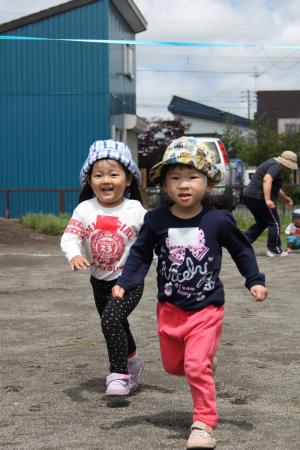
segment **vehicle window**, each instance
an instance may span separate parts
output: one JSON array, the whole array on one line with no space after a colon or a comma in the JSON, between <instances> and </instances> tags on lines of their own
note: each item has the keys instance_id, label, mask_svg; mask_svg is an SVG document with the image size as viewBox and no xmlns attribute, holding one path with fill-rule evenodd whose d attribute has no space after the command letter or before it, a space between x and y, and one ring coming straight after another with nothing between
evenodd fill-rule
<instances>
[{"instance_id":1,"label":"vehicle window","mask_svg":"<svg viewBox=\"0 0 300 450\"><path fill-rule=\"evenodd\" d=\"M216 160L215 161L217 164L221 162L221 161L218 149L215 143L216 142L206 142L204 143L208 146L210 150L214 152Z\"/></svg>"}]
</instances>

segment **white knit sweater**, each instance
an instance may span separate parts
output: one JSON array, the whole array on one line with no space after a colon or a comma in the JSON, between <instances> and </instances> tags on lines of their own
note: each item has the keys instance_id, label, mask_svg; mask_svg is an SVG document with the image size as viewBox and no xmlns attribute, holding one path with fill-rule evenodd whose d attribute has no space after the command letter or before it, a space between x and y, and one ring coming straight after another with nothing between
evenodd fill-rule
<instances>
[{"instance_id":1,"label":"white knit sweater","mask_svg":"<svg viewBox=\"0 0 300 450\"><path fill-rule=\"evenodd\" d=\"M76 208L61 239L61 247L66 257L70 261L76 255L85 255L91 264L91 275L98 279L107 280L107 281L116 279L120 275L129 252L130 248L135 241L142 225L146 211L139 201L126 199L119 205L113 208L107 208L100 205L95 197L93 199L82 202Z\"/></svg>"}]
</instances>

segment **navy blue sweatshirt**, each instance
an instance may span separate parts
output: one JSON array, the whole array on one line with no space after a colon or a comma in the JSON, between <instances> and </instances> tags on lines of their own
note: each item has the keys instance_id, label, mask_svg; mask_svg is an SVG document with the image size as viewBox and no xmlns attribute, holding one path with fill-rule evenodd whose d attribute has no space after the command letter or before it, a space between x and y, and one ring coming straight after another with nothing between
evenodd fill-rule
<instances>
[{"instance_id":1,"label":"navy blue sweatshirt","mask_svg":"<svg viewBox=\"0 0 300 450\"><path fill-rule=\"evenodd\" d=\"M197 215L189 219L181 219L173 215L167 207L161 207L146 213L143 225L138 238L131 248L130 252L121 275L118 279L117 284L128 290L142 283L150 267L153 257L153 249L158 257L157 270L157 284L158 290L157 297L159 302L168 302L184 310L191 311L200 310L209 305L220 306L224 304L224 292L223 285L219 277L221 268L222 246L228 250L242 276L246 279L245 286L249 289L254 285L265 285L265 276L259 271L254 251L243 234L237 227L231 213L224 210L205 208Z\"/></svg>"}]
</instances>

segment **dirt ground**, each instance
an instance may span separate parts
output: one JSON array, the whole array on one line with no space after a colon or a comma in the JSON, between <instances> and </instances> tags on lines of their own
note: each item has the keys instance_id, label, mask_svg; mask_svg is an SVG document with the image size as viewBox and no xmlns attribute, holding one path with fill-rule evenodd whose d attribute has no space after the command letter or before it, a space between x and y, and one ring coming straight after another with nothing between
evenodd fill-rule
<instances>
[{"instance_id":1,"label":"dirt ground","mask_svg":"<svg viewBox=\"0 0 300 450\"><path fill-rule=\"evenodd\" d=\"M69 450L73 449L92 450L184 450L192 411L191 399L184 378L168 376L161 367L155 317L155 275L152 269L147 278L143 300L131 316L131 322L140 352L144 355L146 365L143 385L137 393L124 399L112 401L105 397L105 378L107 374L107 359L105 345L100 329L87 272L72 273L60 251L58 237L45 236L26 228L15 221L0 220L0 336L1 340L0 391L1 398L0 421L0 448L18 450ZM255 247L261 271L265 272L269 291L269 298L264 304L257 304L252 301L241 277L228 254L224 251L222 277L226 292L225 322L222 341L218 354L218 366L216 377L220 421L216 433L219 450L275 450L300 449L300 416L299 412L300 368L299 346L300 340L300 280L299 273L300 253L284 258L265 258L263 246Z\"/></svg>"}]
</instances>

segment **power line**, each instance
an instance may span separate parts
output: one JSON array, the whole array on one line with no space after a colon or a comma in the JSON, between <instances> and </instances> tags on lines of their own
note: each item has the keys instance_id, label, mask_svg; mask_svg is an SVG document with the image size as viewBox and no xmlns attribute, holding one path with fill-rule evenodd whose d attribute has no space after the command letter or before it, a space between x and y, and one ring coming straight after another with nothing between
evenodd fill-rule
<instances>
[{"instance_id":1,"label":"power line","mask_svg":"<svg viewBox=\"0 0 300 450\"><path fill-rule=\"evenodd\" d=\"M190 63L198 60L203 61L203 56L191 55L190 53L184 54L170 53L166 54L162 54L152 53L147 52L138 56L138 63L142 58L147 60L152 59L156 60L161 59L166 59L166 55L169 61L170 58L178 60L179 59L186 60L188 59ZM206 55L204 60L229 61L237 61L237 62L241 61L258 62L262 62L262 63L266 62L266 59L270 60L267 54L264 56L254 56L256 57L248 56L222 56ZM278 61L279 63L284 60L287 59L299 61L299 58L289 58L289 55L296 52L294 49L290 54L282 58L278 57L273 59L273 61Z\"/></svg>"},{"instance_id":2,"label":"power line","mask_svg":"<svg viewBox=\"0 0 300 450\"><path fill-rule=\"evenodd\" d=\"M271 60L271 59L264 48L262 48L263 53L264 53L266 58L271 66L273 66L279 69L280 70L290 70L300 63L300 59L298 58L293 58L297 60L294 62L289 66L284 68L282 67L280 67L280 62L281 63L286 60L287 60L288 56L296 52L294 50L287 55L287 56L280 59L278 63L274 60L276 59Z\"/></svg>"},{"instance_id":3,"label":"power line","mask_svg":"<svg viewBox=\"0 0 300 450\"><path fill-rule=\"evenodd\" d=\"M225 74L244 74L251 75L251 71L224 71L204 70L196 70L176 69L141 69L137 68L136 71L141 72L148 72L169 73L204 73ZM261 74L263 73L262 71Z\"/></svg>"},{"instance_id":4,"label":"power line","mask_svg":"<svg viewBox=\"0 0 300 450\"><path fill-rule=\"evenodd\" d=\"M233 22L225 21L227 22L221 21L223 22L217 21L202 21L203 25L214 25L218 26L222 25L222 27L225 26L231 26L229 27L235 26L239 26L244 28L247 27L252 27L250 28L257 27L270 27L275 28L273 27L278 27L282 28L283 24L269 23L264 24L262 23L260 24L256 22L246 22L248 23ZM151 20L151 24L160 23L167 23L171 25L175 24L182 25L190 25L194 24L198 26L201 25L201 21L177 21L171 20L173 21L167 20ZM285 24L288 25L290 24Z\"/></svg>"}]
</instances>

